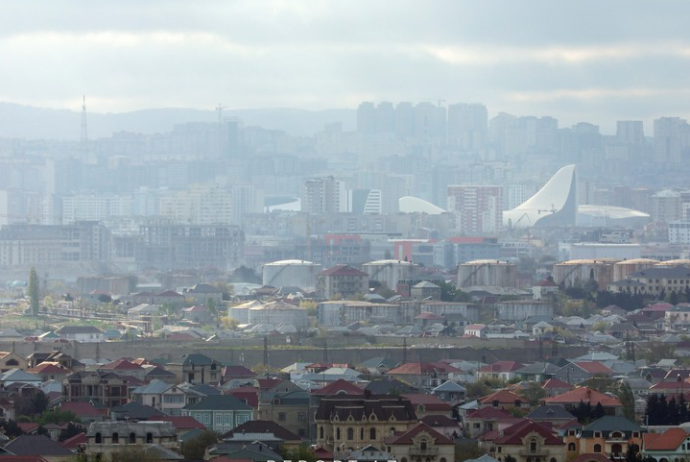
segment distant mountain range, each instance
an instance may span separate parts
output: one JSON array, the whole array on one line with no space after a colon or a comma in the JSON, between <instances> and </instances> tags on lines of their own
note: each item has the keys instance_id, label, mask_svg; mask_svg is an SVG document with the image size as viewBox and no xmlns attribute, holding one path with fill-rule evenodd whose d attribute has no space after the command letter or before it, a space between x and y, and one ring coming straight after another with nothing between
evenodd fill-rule
<instances>
[{"instance_id":1,"label":"distant mountain range","mask_svg":"<svg viewBox=\"0 0 690 462\"><path fill-rule=\"evenodd\" d=\"M0 138L54 139L63 140L80 140L82 112L76 111L50 109L0 102ZM87 123L89 139L108 137L117 132L124 131L149 134L170 132L176 124L192 122L204 122L213 123L217 121L217 114L215 110L202 110L179 108L149 109L123 113L87 113ZM293 135L312 135L322 130L325 124L342 123L344 131L355 129L356 111L351 109L337 109L314 111L295 109L246 109L230 110L226 109L222 112L224 117L235 117L240 119L244 126L259 126L263 128L281 130Z\"/></svg>"}]
</instances>

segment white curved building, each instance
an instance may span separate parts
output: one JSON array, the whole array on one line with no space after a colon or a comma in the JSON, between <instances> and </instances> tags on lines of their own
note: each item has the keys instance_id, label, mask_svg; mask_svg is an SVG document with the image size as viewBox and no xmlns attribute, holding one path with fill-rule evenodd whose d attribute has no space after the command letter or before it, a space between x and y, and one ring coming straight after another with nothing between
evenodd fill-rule
<instances>
[{"instance_id":1,"label":"white curved building","mask_svg":"<svg viewBox=\"0 0 690 462\"><path fill-rule=\"evenodd\" d=\"M539 226L562 226L575 225L577 217L577 177L576 168L574 164L563 167L532 197L514 209L503 212L503 224L509 228L521 228Z\"/></svg>"},{"instance_id":2,"label":"white curved building","mask_svg":"<svg viewBox=\"0 0 690 462\"><path fill-rule=\"evenodd\" d=\"M406 196L399 199L399 211L403 213L425 213L431 215L438 215L446 212L447 211L425 200L411 196Z\"/></svg>"},{"instance_id":3,"label":"white curved building","mask_svg":"<svg viewBox=\"0 0 690 462\"><path fill-rule=\"evenodd\" d=\"M649 221L650 215L643 212L622 207L597 205L579 205L577 195L577 170L575 164L563 167L533 196L518 207L503 212L503 225L509 228L519 228L553 226L583 226L587 227L606 226L637 227L643 225Z\"/></svg>"}]
</instances>

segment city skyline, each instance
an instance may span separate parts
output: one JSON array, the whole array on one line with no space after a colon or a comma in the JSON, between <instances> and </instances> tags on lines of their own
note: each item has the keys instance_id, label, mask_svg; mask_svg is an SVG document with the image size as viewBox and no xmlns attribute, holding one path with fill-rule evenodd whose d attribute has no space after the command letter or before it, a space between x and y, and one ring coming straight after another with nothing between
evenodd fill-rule
<instances>
[{"instance_id":1,"label":"city skyline","mask_svg":"<svg viewBox=\"0 0 690 462\"><path fill-rule=\"evenodd\" d=\"M551 115L565 127L584 120L601 126L603 132L613 132L616 120L644 120L646 125L661 115L686 116L690 91L681 77L688 72L690 39L682 21L690 9L684 2L664 2L664 7L624 2L496 2L491 5L465 2L437 2L431 5L410 2L380 2L375 5L353 2L264 1L212 2L192 6L181 2L120 3L101 6L71 1L73 8L56 8L44 1L8 2L0 7L0 58L12 64L12 71L0 75L0 101L40 107L79 110L83 93L89 96L89 110L95 113L116 113L153 108L213 109L219 102L229 108L301 108L312 110L355 107L362 101L434 101L484 103L492 116L501 111L519 115Z\"/></svg>"}]
</instances>

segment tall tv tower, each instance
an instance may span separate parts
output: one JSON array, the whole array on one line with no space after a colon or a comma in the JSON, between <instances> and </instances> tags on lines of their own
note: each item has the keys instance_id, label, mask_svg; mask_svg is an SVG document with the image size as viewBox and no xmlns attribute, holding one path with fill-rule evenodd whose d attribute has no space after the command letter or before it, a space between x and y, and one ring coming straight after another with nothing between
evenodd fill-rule
<instances>
[{"instance_id":1,"label":"tall tv tower","mask_svg":"<svg viewBox=\"0 0 690 462\"><path fill-rule=\"evenodd\" d=\"M86 104L85 95L83 95L82 108L81 128L80 147L81 152L84 156L88 155L88 138L87 121Z\"/></svg>"}]
</instances>

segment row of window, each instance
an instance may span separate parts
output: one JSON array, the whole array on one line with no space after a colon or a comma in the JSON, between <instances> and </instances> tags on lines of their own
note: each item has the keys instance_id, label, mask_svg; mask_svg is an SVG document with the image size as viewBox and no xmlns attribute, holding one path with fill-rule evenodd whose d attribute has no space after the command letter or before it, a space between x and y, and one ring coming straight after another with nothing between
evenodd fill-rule
<instances>
[{"instance_id":1,"label":"row of window","mask_svg":"<svg viewBox=\"0 0 690 462\"><path fill-rule=\"evenodd\" d=\"M111 436L111 444L120 444L120 436L117 432L113 432ZM131 444L136 444L137 436L136 434L132 432L129 435L126 443ZM103 444L103 436L100 432L95 434L95 444ZM147 433L145 439L146 437L146 444L153 444L153 437L152 433Z\"/></svg>"}]
</instances>

